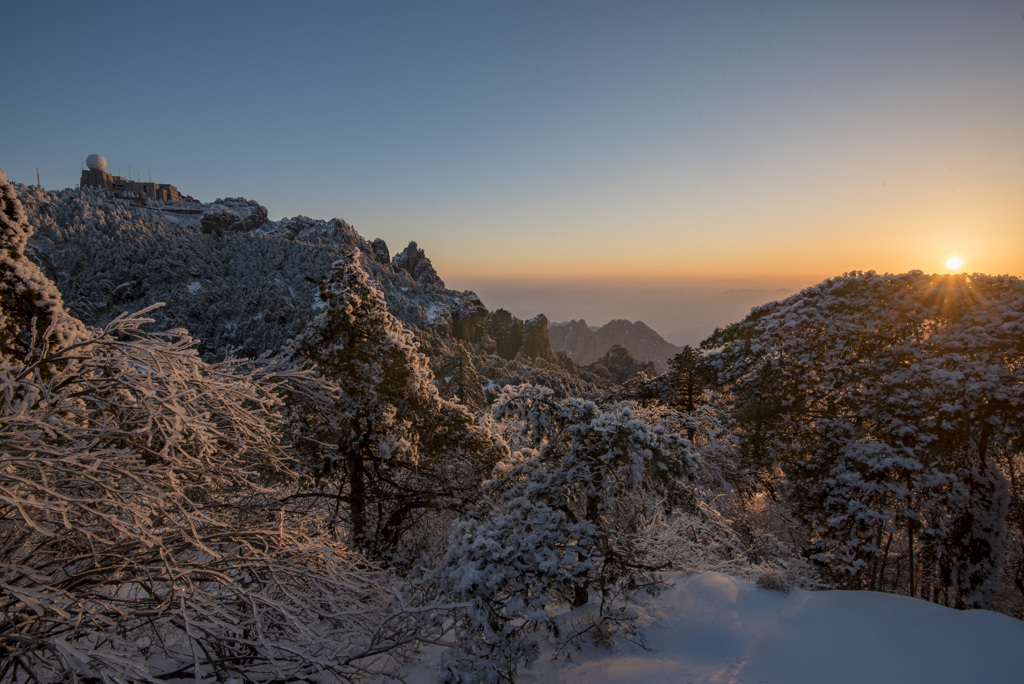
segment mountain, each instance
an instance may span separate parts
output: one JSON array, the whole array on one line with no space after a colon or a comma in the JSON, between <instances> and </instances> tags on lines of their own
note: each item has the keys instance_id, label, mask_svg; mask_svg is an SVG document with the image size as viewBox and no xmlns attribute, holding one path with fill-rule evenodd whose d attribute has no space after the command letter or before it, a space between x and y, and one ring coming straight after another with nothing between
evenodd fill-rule
<instances>
[{"instance_id":1,"label":"mountain","mask_svg":"<svg viewBox=\"0 0 1024 684\"><path fill-rule=\"evenodd\" d=\"M118 316L160 302L167 304L153 313L155 328L185 328L200 341L199 352L209 360L229 354L252 357L275 352L306 328L323 306L318 290L336 260L357 259L384 296L389 312L412 330L432 364L439 389L463 397L483 397L485 385L495 392L504 385L540 380L561 391L590 395L609 383L603 375L590 373L551 348L547 318L540 314L524 321L504 310L489 311L474 292L449 290L422 249L414 242L392 256L384 240L367 240L341 218L327 221L301 216L269 222L265 207L245 198L219 199L212 203L135 201L114 198L89 188L51 192L16 185L31 224L37 227L28 253L58 286L70 311L88 325L102 327ZM479 376L480 386L450 386L456 375L464 380L473 374L447 372L454 359L467 359Z\"/></svg>"},{"instance_id":2,"label":"mountain","mask_svg":"<svg viewBox=\"0 0 1024 684\"><path fill-rule=\"evenodd\" d=\"M603 322L619 318L642 321L672 344L697 346L716 329L726 326L746 316L752 308L794 294L807 284L799 281L773 281L769 282L741 280L685 281L657 285L641 282L598 282L532 281L512 280L475 280L472 287L484 301L498 303L516 315L528 317L541 310L551 321L568 321L574 319Z\"/></svg>"},{"instance_id":3,"label":"mountain","mask_svg":"<svg viewBox=\"0 0 1024 684\"><path fill-rule=\"evenodd\" d=\"M658 372L667 372L669 359L681 351L681 347L668 342L642 321L632 322L621 319L614 320L601 327L589 327L584 319L548 325L552 348L557 352L562 352L581 364L589 364L601 359L615 344L627 348L638 361L653 362Z\"/></svg>"},{"instance_id":4,"label":"mountain","mask_svg":"<svg viewBox=\"0 0 1024 684\"><path fill-rule=\"evenodd\" d=\"M6 586L31 679L36 661L70 678L144 679L193 678L217 668L243 631L268 624L317 625L282 640L242 642L244 669L258 656L278 674L278 653L297 657L294 680L319 669L387 661L387 673L406 681L437 677L436 659L404 677L396 668L416 655L393 644L454 642L442 663L452 681L512 680L525 655L546 654L521 681L876 681L890 676L935 681L1017 681L1021 623L950 610L909 597L1022 612L1013 587L997 594L999 578L1020 563L1007 510L1021 503L1012 483L1020 403L1011 390L1019 366L1021 282L1013 277L848 274L762 308L710 339L722 392L708 393L699 411L664 411L648 387L653 365L618 343L586 367L552 348L552 338L590 350L612 338L655 349L660 337L644 324L618 320L601 328L487 310L474 292L449 290L416 242L393 256L383 240L366 241L346 222L297 218L271 222L260 204L237 197L210 203L134 203L80 190L53 194L21 186L26 212L0 171L0 213L6 274L2 421L11 452L3 486L12 532L26 543L8 544ZM61 296L39 269L60 282L70 307L94 326L163 300L158 325L188 327L204 338L202 354L213 357L301 348L329 382L278 389L273 362L216 364L197 359L186 336L136 335L129 325L100 332L67 322ZM949 412L983 416L980 456L969 440L929 455L928 483L894 510L889 486L881 514L873 491L835 473L885 461L874 482L907 483L906 470L922 471L907 443L952 444L941 431L964 431L952 418L928 434L928 416ZM923 501L937 534L904 535L875 578L855 577L862 535L834 521L867 509L876 521ZM742 471L748 436L760 443L767 423L762 473L778 474L792 444L785 429L799 430L798 457L821 455L826 468L803 468L779 490L784 497L748 512L738 494L761 476ZM198 638L183 632L189 617L163 613L167 591L181 593L181 612L229 617L198 624ZM394 555L361 545L368 502L376 508L378 538ZM802 591L831 581L846 587L882 587L911 596ZM793 383L777 383L779 363L793 371L811 410L790 410ZM914 395L907 401L872 401L871 387L892 400L892 367ZM390 601L396 581L427 577L406 603ZM107 621L75 621L91 604L115 606ZM704 561L757 581L757 586L716 573L693 574ZM681 400L701 376L697 365L676 378ZM107 572L67 574L84 559ZM520 630L524 605L540 630ZM175 582L210 571L217 577L180 586ZM501 387L527 381L546 386L515 387L494 402ZM649 575L657 568L685 569L686 575ZM362 617L355 625L332 623L337 615ZM598 402L583 395L620 386ZM150 650L152 643L186 644L187 648ZM949 559L948 569L912 559ZM963 305L968 289L985 307ZM108 640L111 624L131 638ZM269 600L276 612L249 616ZM595 651L591 635L615 652ZM862 421L867 401L876 421ZM154 636L135 639L140 624Z\"/></svg>"}]
</instances>

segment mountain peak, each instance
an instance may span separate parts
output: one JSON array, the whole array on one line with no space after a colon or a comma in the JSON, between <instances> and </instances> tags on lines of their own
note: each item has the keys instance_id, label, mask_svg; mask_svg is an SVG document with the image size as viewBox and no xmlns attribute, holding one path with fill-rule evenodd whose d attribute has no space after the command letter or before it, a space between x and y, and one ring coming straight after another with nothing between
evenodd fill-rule
<instances>
[{"instance_id":1,"label":"mountain peak","mask_svg":"<svg viewBox=\"0 0 1024 684\"><path fill-rule=\"evenodd\" d=\"M410 241L406 249L395 256L392 263L395 268L406 272L417 282L424 286L444 289L445 285L426 256L424 250L418 247L416 241Z\"/></svg>"},{"instance_id":2,"label":"mountain peak","mask_svg":"<svg viewBox=\"0 0 1024 684\"><path fill-rule=\"evenodd\" d=\"M581 364L587 364L599 361L614 345L620 345L626 349L640 362L653 362L660 373L668 370L668 360L682 349L666 341L656 332L641 321L633 322L623 319L615 319L600 327L589 327L584 319L566 322L549 324L549 332L552 348L557 352L563 352Z\"/></svg>"}]
</instances>

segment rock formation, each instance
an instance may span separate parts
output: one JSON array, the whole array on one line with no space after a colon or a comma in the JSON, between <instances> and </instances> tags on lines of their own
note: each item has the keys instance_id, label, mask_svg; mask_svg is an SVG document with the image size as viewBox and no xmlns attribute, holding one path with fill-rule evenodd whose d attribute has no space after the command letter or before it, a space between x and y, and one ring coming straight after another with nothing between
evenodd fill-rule
<instances>
[{"instance_id":1,"label":"rock formation","mask_svg":"<svg viewBox=\"0 0 1024 684\"><path fill-rule=\"evenodd\" d=\"M201 231L205 233L221 234L227 232L249 232L267 223L268 215L266 208L254 201L247 200L243 198L229 198L217 200L205 210L200 221Z\"/></svg>"}]
</instances>

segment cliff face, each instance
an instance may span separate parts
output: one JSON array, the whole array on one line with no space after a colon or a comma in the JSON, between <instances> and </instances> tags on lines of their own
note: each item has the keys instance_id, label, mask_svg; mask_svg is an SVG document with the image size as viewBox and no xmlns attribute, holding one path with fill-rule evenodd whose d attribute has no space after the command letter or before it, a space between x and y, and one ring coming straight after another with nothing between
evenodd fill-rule
<instances>
[{"instance_id":1,"label":"cliff face","mask_svg":"<svg viewBox=\"0 0 1024 684\"><path fill-rule=\"evenodd\" d=\"M523 322L504 309L500 309L486 316L485 326L486 334L494 341L496 353L501 357L508 360L514 359L522 346L523 338Z\"/></svg>"},{"instance_id":2,"label":"cliff face","mask_svg":"<svg viewBox=\"0 0 1024 684\"><path fill-rule=\"evenodd\" d=\"M426 287L444 289L444 283L438 275L427 257L423 249L418 248L417 242L412 241L404 251L396 254L391 263L393 267L404 271L410 275L415 281ZM378 239L375 243L384 241Z\"/></svg>"},{"instance_id":3,"label":"cliff face","mask_svg":"<svg viewBox=\"0 0 1024 684\"><path fill-rule=\"evenodd\" d=\"M602 347L594 332L583 319L569 321L565 323L553 323L549 325L549 334L552 347L555 351L561 351L578 362L584 364L590 363L598 359L607 351L607 347Z\"/></svg>"},{"instance_id":4,"label":"cliff face","mask_svg":"<svg viewBox=\"0 0 1024 684\"><path fill-rule=\"evenodd\" d=\"M632 322L618 318L599 328L588 327L585 320L573 320L566 323L554 323L549 326L551 345L554 351L564 353L581 364L589 364L595 362L608 352L615 345L620 345L628 349L637 360L643 362L653 362L659 372L665 372L668 367L668 361L682 349L666 341L656 332L642 322Z\"/></svg>"},{"instance_id":5,"label":"cliff face","mask_svg":"<svg viewBox=\"0 0 1024 684\"><path fill-rule=\"evenodd\" d=\"M550 342L548 320L542 313L523 323L523 340L521 350L522 354L528 358L539 359L551 359L554 355Z\"/></svg>"}]
</instances>

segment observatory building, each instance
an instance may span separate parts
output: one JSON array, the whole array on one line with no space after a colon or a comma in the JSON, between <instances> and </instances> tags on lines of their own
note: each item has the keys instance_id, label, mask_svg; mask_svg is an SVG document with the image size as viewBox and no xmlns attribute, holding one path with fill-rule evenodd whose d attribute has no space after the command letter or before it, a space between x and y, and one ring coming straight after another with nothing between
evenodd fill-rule
<instances>
[{"instance_id":1,"label":"observatory building","mask_svg":"<svg viewBox=\"0 0 1024 684\"><path fill-rule=\"evenodd\" d=\"M180 201L182 197L176 187L172 185L147 182L139 182L106 173L107 161L99 154L90 154L86 160L87 170L83 170L80 182L80 187L97 187L122 197L138 199L150 199L166 201Z\"/></svg>"}]
</instances>

